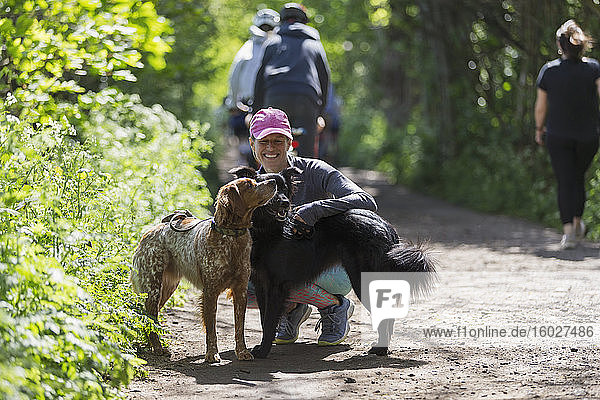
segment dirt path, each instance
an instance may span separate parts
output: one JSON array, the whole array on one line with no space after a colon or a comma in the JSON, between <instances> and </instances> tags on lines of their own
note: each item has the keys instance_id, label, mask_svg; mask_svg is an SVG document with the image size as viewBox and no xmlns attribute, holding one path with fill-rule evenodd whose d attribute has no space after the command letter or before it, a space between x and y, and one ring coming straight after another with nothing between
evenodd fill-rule
<instances>
[{"instance_id":1,"label":"dirt path","mask_svg":"<svg viewBox=\"0 0 600 400\"><path fill-rule=\"evenodd\" d=\"M147 356L149 377L131 384L128 395L132 399L196 399L233 398L310 399L401 398L600 398L600 326L597 321L600 308L600 244L588 242L571 251L558 252L559 233L541 226L510 218L476 213L387 184L381 175L372 172L343 170L376 198L382 215L392 223L401 235L412 240L428 238L440 264L440 282L432 296L411 308L408 316L397 323L389 358L365 354L375 337L371 329L369 315L362 306L358 306L352 319L352 331L344 345L323 348L316 346L315 326L319 314L315 311L303 326L297 344L275 347L268 359L238 363L233 352L232 305L222 297L219 302L218 323L219 347L224 361L216 366L203 363L205 342L192 299L183 307L166 311L166 324L171 333L171 358ZM251 347L260 341L258 310L248 310L246 327L247 343ZM428 329L445 329L436 331L442 338L427 337ZM502 328L507 337L500 337Z\"/></svg>"}]
</instances>

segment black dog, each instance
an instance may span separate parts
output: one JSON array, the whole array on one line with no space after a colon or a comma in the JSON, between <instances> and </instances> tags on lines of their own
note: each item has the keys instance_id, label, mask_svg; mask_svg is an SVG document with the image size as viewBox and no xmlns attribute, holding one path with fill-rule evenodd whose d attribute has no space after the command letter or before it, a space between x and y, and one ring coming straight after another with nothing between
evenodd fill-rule
<instances>
[{"instance_id":1,"label":"black dog","mask_svg":"<svg viewBox=\"0 0 600 400\"><path fill-rule=\"evenodd\" d=\"M237 177L248 177L259 181L275 179L277 186L276 194L267 204L255 210L252 220L251 280L255 285L263 332L262 342L251 351L256 358L265 358L271 350L278 322L283 312L284 303L291 289L313 280L325 270L335 265L342 265L347 272L356 295L361 299L361 272L419 272L419 278L411 283L411 294L427 292L435 278L435 265L423 247L402 241L389 223L373 212L367 210L355 209L319 220L315 225L312 238L299 240L283 238L282 231L290 209L290 197L293 190L294 178L302 172L294 167L288 168L279 174L259 174L250 167L238 167L228 171ZM388 354L388 346L393 330L394 319L382 321L378 328L379 339L368 352L381 355ZM370 304L363 305L370 310Z\"/></svg>"}]
</instances>

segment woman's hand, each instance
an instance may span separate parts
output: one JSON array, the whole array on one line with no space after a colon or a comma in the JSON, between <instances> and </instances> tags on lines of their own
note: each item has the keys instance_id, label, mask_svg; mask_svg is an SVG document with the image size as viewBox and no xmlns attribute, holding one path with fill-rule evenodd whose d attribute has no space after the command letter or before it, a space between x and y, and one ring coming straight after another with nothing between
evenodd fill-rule
<instances>
[{"instance_id":1,"label":"woman's hand","mask_svg":"<svg viewBox=\"0 0 600 400\"><path fill-rule=\"evenodd\" d=\"M306 223L300 216L297 215L293 217L288 217L285 222L283 228L283 237L287 239L310 239L314 232L314 228Z\"/></svg>"},{"instance_id":2,"label":"woman's hand","mask_svg":"<svg viewBox=\"0 0 600 400\"><path fill-rule=\"evenodd\" d=\"M545 128L543 127L539 128L536 128L535 136L535 140L538 145L543 146L545 142L544 140L545 138Z\"/></svg>"}]
</instances>

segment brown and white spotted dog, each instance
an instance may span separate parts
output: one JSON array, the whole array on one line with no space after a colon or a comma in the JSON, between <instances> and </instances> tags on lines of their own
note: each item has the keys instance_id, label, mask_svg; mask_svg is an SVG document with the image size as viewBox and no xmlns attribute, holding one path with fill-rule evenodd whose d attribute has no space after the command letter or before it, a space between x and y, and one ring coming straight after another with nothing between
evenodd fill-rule
<instances>
[{"instance_id":1,"label":"brown and white spotted dog","mask_svg":"<svg viewBox=\"0 0 600 400\"><path fill-rule=\"evenodd\" d=\"M131 277L134 290L139 293L149 293L145 305L146 311L151 318L157 319L159 311L174 292L181 278L185 278L202 291L202 317L206 332L206 353L205 358L207 362L219 362L216 332L216 318L217 298L225 289L230 289L233 297L235 330L235 352L238 360L252 360L252 356L246 347L244 336L244 324L247 299L247 288L250 272L251 237L248 231L253 211L258 207L265 204L274 195L276 187L275 180L258 183L252 179L241 178L224 185L216 195L214 219L199 222L194 218L184 218L179 227L183 229L174 230L169 223L160 223L144 234L133 256L133 267ZM152 333L148 339L154 352L165 352L156 333ZM191 229L184 232L186 226Z\"/></svg>"}]
</instances>

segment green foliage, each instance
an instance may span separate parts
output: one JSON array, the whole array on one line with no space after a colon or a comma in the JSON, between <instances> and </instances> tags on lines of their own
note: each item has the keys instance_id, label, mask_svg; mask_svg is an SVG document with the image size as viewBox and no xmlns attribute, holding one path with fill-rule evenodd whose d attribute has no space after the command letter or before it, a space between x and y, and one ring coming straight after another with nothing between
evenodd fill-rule
<instances>
[{"instance_id":1,"label":"green foliage","mask_svg":"<svg viewBox=\"0 0 600 400\"><path fill-rule=\"evenodd\" d=\"M555 203L555 188L546 186L550 182L540 181L534 172L540 172L542 168L538 167L538 164L550 167L544 158L541 149L534 154L526 152L516 155L506 145L498 144L493 147L467 148L455 159L446 163L444 169L440 173L441 183L435 188L450 201L464 204L474 209L489 212L496 212L500 210L510 210L514 215L533 220L542 221L551 225L557 225L558 213ZM529 190L521 192L515 191L515 187L524 187L529 184Z\"/></svg>"},{"instance_id":2,"label":"green foliage","mask_svg":"<svg viewBox=\"0 0 600 400\"><path fill-rule=\"evenodd\" d=\"M599 162L598 154L592 164L592 167L587 176L589 177L586 208L585 215L588 218L587 223L589 231L588 237L596 240L600 240L600 167L598 167Z\"/></svg>"},{"instance_id":3,"label":"green foliage","mask_svg":"<svg viewBox=\"0 0 600 400\"><path fill-rule=\"evenodd\" d=\"M141 297L133 293L128 282L129 259L142 230L175 208L187 208L200 217L207 216L211 200L204 177L214 173L213 146L206 138L221 139L225 128L221 102L226 93L229 66L237 50L246 39L254 12L263 6L247 0L147 0L7 0L0 4L0 288L0 398L114 398L140 361L131 356L150 330L160 329L142 313ZM566 18L574 18L595 37L600 37L599 8L593 0L561 2L469 0L460 4L435 0L314 0L307 4L312 26L319 30L332 70L332 80L344 103L338 162L386 171L394 180L480 210L515 214L557 226L555 184L545 151L533 145L533 104L537 72L544 62L555 57L554 31ZM600 238L600 172L597 161L591 167L587 213L592 237ZM267 5L277 10L282 3Z\"/></svg>"},{"instance_id":4,"label":"green foliage","mask_svg":"<svg viewBox=\"0 0 600 400\"><path fill-rule=\"evenodd\" d=\"M0 36L0 99L10 93L19 101L10 107L13 114L22 117L29 115L39 117L44 124L54 116L66 115L72 120L81 117L72 100L88 90L97 90L115 80L135 81L131 68L141 68L146 54L150 64L156 68L164 67L164 55L170 48L162 37L168 28L165 18L159 18L151 1L121 0L117 1L35 0L9 0L1 2ZM61 104L63 100L70 100L70 105Z\"/></svg>"},{"instance_id":5,"label":"green foliage","mask_svg":"<svg viewBox=\"0 0 600 400\"><path fill-rule=\"evenodd\" d=\"M210 164L205 157L212 152L212 144L204 138L209 125L193 121L185 125L160 105L144 106L138 95L121 93L114 85L116 81L135 81L133 71L147 61L155 69L165 68L164 55L170 48L164 36L169 29L166 18L157 16L153 1L10 0L1 4L0 30L0 336L0 398L75 399L121 398L120 388L128 383L141 361L133 356L150 331L161 329L142 312L143 297L132 292L129 282L130 256L143 230L172 209L190 208L197 216L207 216L211 198L200 170Z\"/></svg>"},{"instance_id":6,"label":"green foliage","mask_svg":"<svg viewBox=\"0 0 600 400\"><path fill-rule=\"evenodd\" d=\"M206 1L184 0L166 0L157 2L158 11L171 22L172 30L172 51L166 56L164 68L159 70L146 67L137 74L139 80L134 84L122 82L121 86L126 90L132 91L140 94L145 103L151 104L158 103L184 121L196 119L203 114L201 109L204 104L198 104L199 97L195 94L195 87L214 80L213 75L215 71L214 53L212 49L223 44L229 38L219 36L215 30L215 21ZM204 92L203 96L212 97L213 92ZM222 9L230 9L226 5Z\"/></svg>"},{"instance_id":7,"label":"green foliage","mask_svg":"<svg viewBox=\"0 0 600 400\"><path fill-rule=\"evenodd\" d=\"M5 244L4 254L17 253L19 243L31 243L30 253L44 262L34 263L39 273L25 273L19 280L27 294L44 276L54 274L47 266L60 269L77 278L80 293L88 293L91 297L74 296L68 289L48 287L48 293L34 291L31 300L20 304L25 311L34 313L33 304L45 301L38 296L54 296L55 289L64 295L54 309L44 309L49 318L62 318L87 327L90 333L78 338L76 344L84 346L87 341L118 344L122 351L132 354L145 339L149 329L158 329L142 312L140 297L132 292L128 280L131 253L144 228L174 208L190 208L196 215L205 216L211 200L203 179L196 167L208 163L199 155L210 151L210 143L202 138L207 127L184 128L174 117L159 106L147 108L134 96L103 91L95 95L88 108L89 118L81 128L82 132L79 136L65 118L42 125L32 125L6 113L0 114L0 134L2 167L0 177L0 208L3 218L0 232L14 232L14 237ZM106 362L114 363L118 357L126 371L117 385L127 383L131 370L123 354L116 352ZM70 369L66 375L55 383L59 389L75 372ZM102 96L117 102L109 107L99 105ZM49 373L40 377L43 381L55 379L49 369L43 368ZM60 342L56 346L67 350L74 343ZM38 348L23 355L24 361L32 357ZM92 363L87 369L93 372L102 367ZM14 360L7 360L7 368L13 368ZM103 355L102 351L90 348L92 353ZM34 386L35 381L27 380L25 384ZM90 381L85 373L80 379ZM120 370L113 365L112 370L116 373ZM17 345L21 336L14 336ZM87 138L82 144L78 137Z\"/></svg>"},{"instance_id":8,"label":"green foliage","mask_svg":"<svg viewBox=\"0 0 600 400\"><path fill-rule=\"evenodd\" d=\"M0 369L0 398L21 399L103 399L120 398L118 387L127 384L133 375L133 365L139 365L139 361L120 352L118 347L97 332L88 328L86 320L94 317L79 309L72 299L84 299L87 295L69 279L65 277L56 259L37 255L30 243L22 238L16 253L13 246L18 238L3 234L0 261ZM8 224L5 211L2 216L2 226Z\"/></svg>"}]
</instances>

